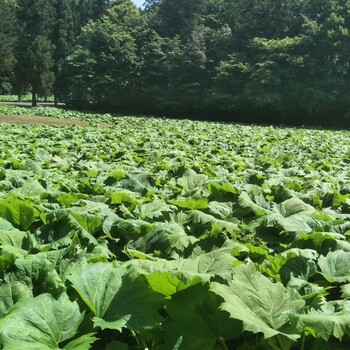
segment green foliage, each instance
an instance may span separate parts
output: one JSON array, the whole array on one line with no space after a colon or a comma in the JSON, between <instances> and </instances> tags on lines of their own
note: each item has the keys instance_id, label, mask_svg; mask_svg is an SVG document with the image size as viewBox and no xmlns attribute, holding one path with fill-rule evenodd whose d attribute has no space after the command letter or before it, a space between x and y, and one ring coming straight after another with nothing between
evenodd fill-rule
<instances>
[{"instance_id":1,"label":"green foliage","mask_svg":"<svg viewBox=\"0 0 350 350\"><path fill-rule=\"evenodd\" d=\"M93 103L103 108L120 111L188 116L199 118L216 118L219 114L221 119L271 123L344 125L347 121L349 93L346 83L347 79L346 58L348 54L348 5L346 1L328 1L315 12L313 2L308 0L299 1L289 0L278 3L268 0L253 4L246 0L233 1L224 0L178 1L168 0L147 2L145 11L139 12L130 0L124 0L111 3L104 17L85 26L62 71L69 76L66 91L84 101ZM331 122L328 117L330 113L334 116Z\"/></svg>"},{"instance_id":2,"label":"green foliage","mask_svg":"<svg viewBox=\"0 0 350 350\"><path fill-rule=\"evenodd\" d=\"M25 348L40 349L59 349L59 343L63 342L71 338L77 333L77 329L82 320L83 316L79 311L79 305L75 302L71 302L66 294L62 294L57 301L50 294L43 294L35 298L18 302L5 317L0 320L0 340L4 349L21 349ZM84 336L85 347L81 347L81 349L89 349L88 345L93 338ZM71 348L72 344L66 347Z\"/></svg>"},{"instance_id":3,"label":"green foliage","mask_svg":"<svg viewBox=\"0 0 350 350\"><path fill-rule=\"evenodd\" d=\"M295 314L290 316L292 321L298 329L306 332L318 338L328 341L331 336L342 339L346 333L348 336L350 331L349 326L349 302L330 302L322 305L317 309L311 309L308 314Z\"/></svg>"},{"instance_id":4,"label":"green foliage","mask_svg":"<svg viewBox=\"0 0 350 350\"><path fill-rule=\"evenodd\" d=\"M69 279L81 297L95 315L93 320L95 326L104 329L110 329L121 330L125 327L132 331L140 331L145 327L152 327L162 319L157 310L164 306L165 300L162 295L151 290L147 284L145 279L141 276L133 280L127 276L124 269L118 269L104 263L100 263L86 266L82 271L76 271Z\"/></svg>"},{"instance_id":5,"label":"green foliage","mask_svg":"<svg viewBox=\"0 0 350 350\"><path fill-rule=\"evenodd\" d=\"M0 202L0 216L4 218L13 224L26 231L34 222L37 218L38 214L33 206L30 202L26 202L18 199L14 197L15 198L10 197Z\"/></svg>"},{"instance_id":6,"label":"green foliage","mask_svg":"<svg viewBox=\"0 0 350 350\"><path fill-rule=\"evenodd\" d=\"M33 113L77 120L91 120L110 122L105 128L92 125L77 127L18 125L1 124L0 176L0 346L6 349L97 349L125 348L216 350L224 348L294 350L302 346L317 349L326 349L338 342L338 349L345 350L349 337L349 264L350 244L348 166L349 132L343 131L279 128L133 117L89 114L51 108L29 109L3 106L0 110L2 114L29 116Z\"/></svg>"},{"instance_id":7,"label":"green foliage","mask_svg":"<svg viewBox=\"0 0 350 350\"><path fill-rule=\"evenodd\" d=\"M349 47L349 5L347 0L330 0L318 5L309 0L258 1L239 0L233 2L229 0L178 0L146 1L143 9L138 9L132 0L107 1L103 0L20 1L0 0L0 9L4 19L0 27L0 94L16 93L20 96L31 90L34 105L37 97L54 96L54 101L65 100L80 108L89 107L118 112L163 115L248 122L309 125L348 126L350 91L347 83Z\"/></svg>"},{"instance_id":8,"label":"green foliage","mask_svg":"<svg viewBox=\"0 0 350 350\"><path fill-rule=\"evenodd\" d=\"M297 339L299 334L287 333L283 332L283 328L288 322L287 312L301 310L304 305L304 303L296 293L292 290L287 291L281 283L273 283L267 278L263 276L258 272L254 271L254 267L248 266L236 268L233 275L233 279L228 286L220 284L212 284L212 290L223 298L224 302L221 306L222 309L230 313L230 317L242 321L244 330L250 331L254 333L262 332L266 339L280 334L293 340Z\"/></svg>"},{"instance_id":9,"label":"green foliage","mask_svg":"<svg viewBox=\"0 0 350 350\"><path fill-rule=\"evenodd\" d=\"M16 40L16 20L15 11L16 5L14 1L10 1L2 0L0 3L0 11L2 18L0 26L0 94L6 94L10 93L12 89L11 82L13 76L13 72L15 61L15 52L14 48Z\"/></svg>"},{"instance_id":10,"label":"green foliage","mask_svg":"<svg viewBox=\"0 0 350 350\"><path fill-rule=\"evenodd\" d=\"M36 105L36 95L46 96L50 94L54 78L52 70L53 60L53 46L50 37L54 23L54 9L52 1L43 1L39 0L30 2L18 0L17 17L19 25L19 35L16 50L15 84L16 92L20 95L30 89L33 97L32 100L33 106Z\"/></svg>"}]
</instances>

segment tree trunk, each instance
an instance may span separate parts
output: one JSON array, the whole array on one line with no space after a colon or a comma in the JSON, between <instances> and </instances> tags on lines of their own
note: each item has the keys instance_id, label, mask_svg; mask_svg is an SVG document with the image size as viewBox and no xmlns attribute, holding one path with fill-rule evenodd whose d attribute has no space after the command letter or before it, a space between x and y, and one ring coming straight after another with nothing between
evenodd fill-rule
<instances>
[{"instance_id":1,"label":"tree trunk","mask_svg":"<svg viewBox=\"0 0 350 350\"><path fill-rule=\"evenodd\" d=\"M33 91L32 92L32 107L36 107L37 105L36 93Z\"/></svg>"},{"instance_id":2,"label":"tree trunk","mask_svg":"<svg viewBox=\"0 0 350 350\"><path fill-rule=\"evenodd\" d=\"M57 107L58 105L58 99L56 95L54 95L54 106Z\"/></svg>"}]
</instances>

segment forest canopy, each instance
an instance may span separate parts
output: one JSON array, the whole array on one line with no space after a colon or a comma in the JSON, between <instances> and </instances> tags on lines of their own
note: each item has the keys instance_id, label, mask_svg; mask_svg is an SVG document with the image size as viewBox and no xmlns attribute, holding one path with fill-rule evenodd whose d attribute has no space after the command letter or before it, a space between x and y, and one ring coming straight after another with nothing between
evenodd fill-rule
<instances>
[{"instance_id":1,"label":"forest canopy","mask_svg":"<svg viewBox=\"0 0 350 350\"><path fill-rule=\"evenodd\" d=\"M350 115L350 92L349 73L350 41L349 37L350 17L350 0L147 0L141 10L130 0L0 0L0 94L14 93L21 95L31 91L34 104L37 96L54 95L56 99L78 101L89 107L125 113L149 114L223 120L270 123L325 125L348 127Z\"/></svg>"}]
</instances>

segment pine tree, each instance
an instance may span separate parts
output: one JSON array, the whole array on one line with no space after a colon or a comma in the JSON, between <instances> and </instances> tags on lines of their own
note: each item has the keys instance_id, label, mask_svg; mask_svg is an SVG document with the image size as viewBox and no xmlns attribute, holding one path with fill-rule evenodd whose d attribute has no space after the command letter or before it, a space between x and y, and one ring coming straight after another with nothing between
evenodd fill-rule
<instances>
[{"instance_id":1,"label":"pine tree","mask_svg":"<svg viewBox=\"0 0 350 350\"><path fill-rule=\"evenodd\" d=\"M16 62L15 75L16 89L19 95L30 89L32 93L32 105L35 106L37 101L37 95L46 96L51 93L54 80L53 67L53 58L54 46L51 41L52 33L55 22L55 0L18 0L18 6L17 17L19 25L19 36L16 51Z\"/></svg>"},{"instance_id":2,"label":"pine tree","mask_svg":"<svg viewBox=\"0 0 350 350\"><path fill-rule=\"evenodd\" d=\"M95 21L101 18L103 14L105 14L107 9L110 7L110 0L72 0L72 7L74 16L75 30L75 36L80 35L81 29L91 20Z\"/></svg>"},{"instance_id":3,"label":"pine tree","mask_svg":"<svg viewBox=\"0 0 350 350\"><path fill-rule=\"evenodd\" d=\"M106 12L110 5L110 1L108 0L93 0L92 3L91 19L96 20L102 17Z\"/></svg>"},{"instance_id":4,"label":"pine tree","mask_svg":"<svg viewBox=\"0 0 350 350\"><path fill-rule=\"evenodd\" d=\"M52 33L52 42L54 45L54 51L53 56L54 60L53 69L55 77L55 80L53 88L55 103L56 104L59 97L64 97L64 94L67 89L67 78L63 68L65 61L69 54L73 51L74 47L75 36L74 25L73 2L72 0L61 0L56 2L55 10L56 14L55 24Z\"/></svg>"},{"instance_id":5,"label":"pine tree","mask_svg":"<svg viewBox=\"0 0 350 350\"><path fill-rule=\"evenodd\" d=\"M11 90L11 86L10 81L12 77L12 73L15 61L14 52L14 46L16 37L15 32L16 28L15 7L15 2L8 0L0 0L0 15L1 19L0 24L0 93L9 93Z\"/></svg>"}]
</instances>

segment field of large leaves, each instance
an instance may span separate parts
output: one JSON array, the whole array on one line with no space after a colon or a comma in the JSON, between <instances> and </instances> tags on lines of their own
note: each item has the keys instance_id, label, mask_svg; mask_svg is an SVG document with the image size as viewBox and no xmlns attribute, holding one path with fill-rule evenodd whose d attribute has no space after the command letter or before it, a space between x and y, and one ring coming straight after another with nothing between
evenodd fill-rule
<instances>
[{"instance_id":1,"label":"field of large leaves","mask_svg":"<svg viewBox=\"0 0 350 350\"><path fill-rule=\"evenodd\" d=\"M111 349L187 350L350 349L350 132L279 128L154 119L103 116L101 120L114 123L111 127L46 126L0 124L0 348L9 350L24 349L64 349L68 350Z\"/></svg>"}]
</instances>

